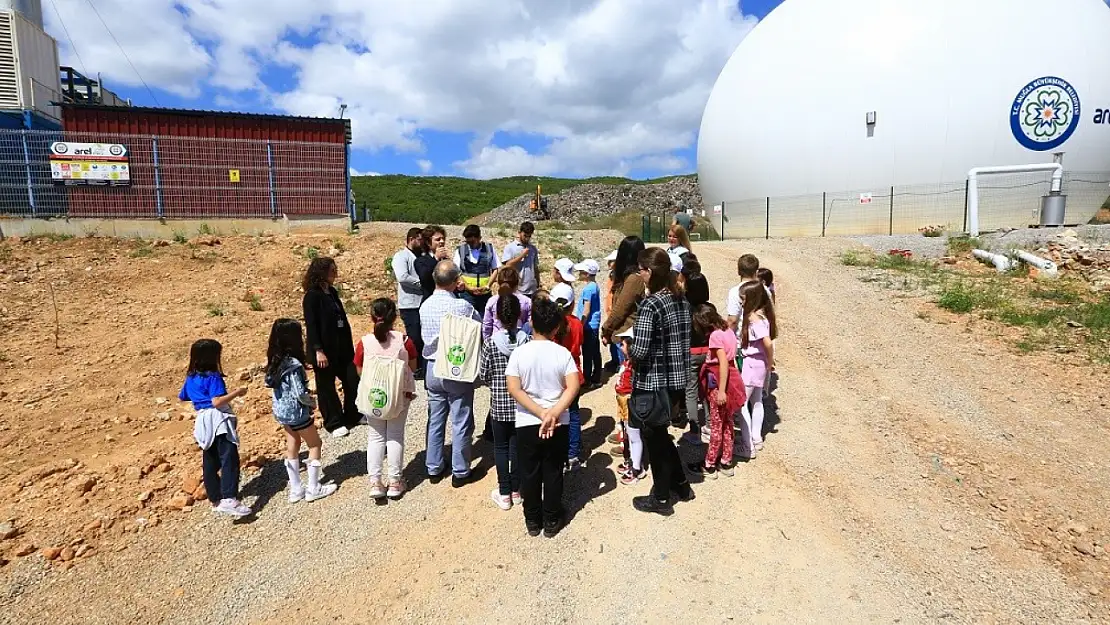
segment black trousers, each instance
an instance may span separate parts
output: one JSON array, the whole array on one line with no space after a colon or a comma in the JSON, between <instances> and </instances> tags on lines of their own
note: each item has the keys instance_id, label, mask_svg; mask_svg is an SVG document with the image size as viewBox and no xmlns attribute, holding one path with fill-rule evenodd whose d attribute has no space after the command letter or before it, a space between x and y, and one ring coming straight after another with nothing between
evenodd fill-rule
<instances>
[{"instance_id":1,"label":"black trousers","mask_svg":"<svg viewBox=\"0 0 1110 625\"><path fill-rule=\"evenodd\" d=\"M641 436L650 458L653 483L652 488L652 496L661 501L670 501L670 491L682 491L689 486L682 464L681 458L668 429L668 424L641 428ZM685 391L670 390L671 414L673 416Z\"/></svg>"},{"instance_id":2,"label":"black trousers","mask_svg":"<svg viewBox=\"0 0 1110 625\"><path fill-rule=\"evenodd\" d=\"M494 447L495 464L497 472L499 491L502 496L509 496L515 492L520 492L521 486L520 470L517 455L517 435L514 421L499 421L486 419L491 424Z\"/></svg>"},{"instance_id":3,"label":"black trousers","mask_svg":"<svg viewBox=\"0 0 1110 625\"><path fill-rule=\"evenodd\" d=\"M359 375L352 361L340 363L329 358L329 367L322 369L314 368L319 408L323 419L324 427L329 433L341 427L355 427L361 419L356 404ZM337 379L342 383L344 397L341 404L336 387Z\"/></svg>"},{"instance_id":4,"label":"black trousers","mask_svg":"<svg viewBox=\"0 0 1110 625\"><path fill-rule=\"evenodd\" d=\"M525 520L528 527L552 526L560 523L563 518L563 471L567 456L569 426L559 425L550 439L541 439L539 435L540 425L516 428L518 462Z\"/></svg>"},{"instance_id":5,"label":"black trousers","mask_svg":"<svg viewBox=\"0 0 1110 625\"><path fill-rule=\"evenodd\" d=\"M226 434L216 436L211 446L203 451L202 465L203 469L203 481L208 499L213 504L219 504L222 499L238 499L240 475L240 460L238 446L229 440Z\"/></svg>"},{"instance_id":6,"label":"black trousers","mask_svg":"<svg viewBox=\"0 0 1110 625\"><path fill-rule=\"evenodd\" d=\"M419 309L400 309L400 316L404 326L406 335L413 342L417 355L417 375L422 377L425 365L425 361L422 353L424 345L422 339Z\"/></svg>"}]
</instances>

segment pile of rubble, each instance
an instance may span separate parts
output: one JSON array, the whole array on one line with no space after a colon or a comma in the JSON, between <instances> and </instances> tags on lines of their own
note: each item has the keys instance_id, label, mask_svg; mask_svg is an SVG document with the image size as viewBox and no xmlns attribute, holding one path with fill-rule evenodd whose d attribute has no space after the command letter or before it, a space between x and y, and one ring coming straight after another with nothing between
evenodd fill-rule
<instances>
[{"instance_id":1,"label":"pile of rubble","mask_svg":"<svg viewBox=\"0 0 1110 625\"><path fill-rule=\"evenodd\" d=\"M1083 241L1075 231L1069 229L1038 249L1035 253L1056 263L1061 270L1076 272L1092 284L1093 288L1100 291L1110 291L1110 242L1092 243Z\"/></svg>"},{"instance_id":2,"label":"pile of rubble","mask_svg":"<svg viewBox=\"0 0 1110 625\"><path fill-rule=\"evenodd\" d=\"M547 197L549 219L570 224L633 210L650 214L671 214L677 210L702 209L703 205L696 175L678 177L661 183L647 184L602 184L590 183L578 185ZM526 220L538 220L538 215L530 209L532 194L525 194L493 210L489 218L489 222L515 223Z\"/></svg>"}]
</instances>

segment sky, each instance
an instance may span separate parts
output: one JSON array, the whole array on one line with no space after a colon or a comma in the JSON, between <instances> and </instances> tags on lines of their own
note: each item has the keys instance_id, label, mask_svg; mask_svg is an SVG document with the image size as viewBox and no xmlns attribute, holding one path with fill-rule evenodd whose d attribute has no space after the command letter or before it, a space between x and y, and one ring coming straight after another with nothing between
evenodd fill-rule
<instances>
[{"instance_id":1,"label":"sky","mask_svg":"<svg viewBox=\"0 0 1110 625\"><path fill-rule=\"evenodd\" d=\"M69 0L43 0L45 28L58 42L61 61L90 76L101 75L106 87L137 105L337 117L344 103L353 128L352 174L455 175L482 179L513 175L620 176L647 178L696 170L696 138L702 111L716 77L743 37L782 0L423 0L414 3L373 0Z\"/></svg>"}]
</instances>

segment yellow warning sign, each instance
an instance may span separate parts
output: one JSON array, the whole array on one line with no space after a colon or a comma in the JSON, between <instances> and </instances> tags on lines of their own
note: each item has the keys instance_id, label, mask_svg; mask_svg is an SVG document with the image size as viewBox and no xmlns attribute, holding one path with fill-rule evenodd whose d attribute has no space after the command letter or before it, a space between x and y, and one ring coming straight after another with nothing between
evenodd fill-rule
<instances>
[{"instance_id":1,"label":"yellow warning sign","mask_svg":"<svg viewBox=\"0 0 1110 625\"><path fill-rule=\"evenodd\" d=\"M240 170L236 169L230 169L229 172L229 181L233 183L240 183Z\"/></svg>"}]
</instances>

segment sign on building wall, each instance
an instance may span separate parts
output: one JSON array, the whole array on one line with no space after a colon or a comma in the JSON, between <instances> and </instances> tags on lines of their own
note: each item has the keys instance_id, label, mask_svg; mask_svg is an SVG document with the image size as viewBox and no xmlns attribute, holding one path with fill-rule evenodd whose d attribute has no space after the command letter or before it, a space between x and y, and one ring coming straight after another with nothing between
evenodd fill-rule
<instances>
[{"instance_id":1,"label":"sign on building wall","mask_svg":"<svg viewBox=\"0 0 1110 625\"><path fill-rule=\"evenodd\" d=\"M52 142L50 150L51 177L55 185L76 186L130 186L130 172L127 146L120 144Z\"/></svg>"}]
</instances>

